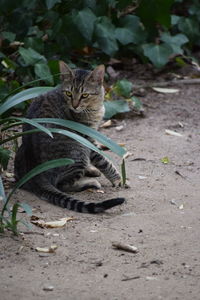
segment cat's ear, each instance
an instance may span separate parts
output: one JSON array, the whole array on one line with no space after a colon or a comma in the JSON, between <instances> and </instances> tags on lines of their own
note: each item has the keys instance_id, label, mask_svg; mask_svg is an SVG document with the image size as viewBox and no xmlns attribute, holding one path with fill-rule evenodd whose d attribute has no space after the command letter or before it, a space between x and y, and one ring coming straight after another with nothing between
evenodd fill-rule
<instances>
[{"instance_id":1,"label":"cat's ear","mask_svg":"<svg viewBox=\"0 0 200 300\"><path fill-rule=\"evenodd\" d=\"M74 77L74 73L73 72L69 67L67 64L62 61L59 61L60 74L61 81L64 81L66 79L72 78Z\"/></svg>"},{"instance_id":2,"label":"cat's ear","mask_svg":"<svg viewBox=\"0 0 200 300\"><path fill-rule=\"evenodd\" d=\"M99 84L103 84L104 77L105 71L105 67L104 65L100 65L98 66L92 71L88 77L88 80L92 81Z\"/></svg>"}]
</instances>

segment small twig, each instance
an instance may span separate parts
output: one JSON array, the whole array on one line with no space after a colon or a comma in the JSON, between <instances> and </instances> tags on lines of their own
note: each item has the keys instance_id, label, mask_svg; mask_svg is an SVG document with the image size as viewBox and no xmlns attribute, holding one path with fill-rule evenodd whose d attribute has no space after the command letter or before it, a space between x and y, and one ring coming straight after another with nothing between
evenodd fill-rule
<instances>
[{"instance_id":1,"label":"small twig","mask_svg":"<svg viewBox=\"0 0 200 300\"><path fill-rule=\"evenodd\" d=\"M126 281L138 279L141 277L139 276L129 277L127 276L120 281Z\"/></svg>"},{"instance_id":2,"label":"small twig","mask_svg":"<svg viewBox=\"0 0 200 300\"><path fill-rule=\"evenodd\" d=\"M44 233L43 232L31 231L27 231L19 233L22 235L25 234L33 234L40 235L44 235Z\"/></svg>"}]
</instances>

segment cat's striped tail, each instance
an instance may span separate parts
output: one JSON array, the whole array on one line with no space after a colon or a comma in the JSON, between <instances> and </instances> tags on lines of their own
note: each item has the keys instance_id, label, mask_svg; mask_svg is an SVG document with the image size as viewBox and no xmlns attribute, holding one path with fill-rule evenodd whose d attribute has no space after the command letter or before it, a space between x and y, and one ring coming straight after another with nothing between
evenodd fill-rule
<instances>
[{"instance_id":1,"label":"cat's striped tail","mask_svg":"<svg viewBox=\"0 0 200 300\"><path fill-rule=\"evenodd\" d=\"M79 200L75 199L72 197L62 192L52 185L50 184L44 186L40 186L40 191L33 191L37 194L39 192L39 196L45 200L53 204L64 208L82 213L89 213L93 214L100 213L115 206L123 204L125 200L125 198L115 198L96 203L94 202L86 202Z\"/></svg>"}]
</instances>

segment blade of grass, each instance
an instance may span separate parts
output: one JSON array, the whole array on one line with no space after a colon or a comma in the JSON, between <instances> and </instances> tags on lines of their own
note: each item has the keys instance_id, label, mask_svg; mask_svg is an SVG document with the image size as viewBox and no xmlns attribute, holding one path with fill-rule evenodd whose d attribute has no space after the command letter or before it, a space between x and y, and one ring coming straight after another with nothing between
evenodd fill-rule
<instances>
[{"instance_id":1,"label":"blade of grass","mask_svg":"<svg viewBox=\"0 0 200 300\"><path fill-rule=\"evenodd\" d=\"M18 93L15 95L8 98L0 107L0 115L7 111L7 110L20 103L25 101L29 100L38 96L54 89L54 87L33 87L35 88L31 88Z\"/></svg>"},{"instance_id":2,"label":"blade of grass","mask_svg":"<svg viewBox=\"0 0 200 300\"><path fill-rule=\"evenodd\" d=\"M1 215L3 216L6 209L9 201L14 192L19 188L25 183L32 178L37 175L52 168L56 168L56 167L72 164L74 161L70 159L65 158L67 159L61 158L63 159L58 159L49 161L41 164L36 167L30 171L23 177L20 179L9 194L4 204Z\"/></svg>"},{"instance_id":3,"label":"blade of grass","mask_svg":"<svg viewBox=\"0 0 200 300\"><path fill-rule=\"evenodd\" d=\"M40 123L49 123L66 127L79 132L87 136L89 136L98 141L107 147L119 156L122 157L125 155L126 151L126 150L118 145L113 141L109 138L97 131L85 125L72 121L60 119L52 118L39 118L33 119L33 120Z\"/></svg>"}]
</instances>

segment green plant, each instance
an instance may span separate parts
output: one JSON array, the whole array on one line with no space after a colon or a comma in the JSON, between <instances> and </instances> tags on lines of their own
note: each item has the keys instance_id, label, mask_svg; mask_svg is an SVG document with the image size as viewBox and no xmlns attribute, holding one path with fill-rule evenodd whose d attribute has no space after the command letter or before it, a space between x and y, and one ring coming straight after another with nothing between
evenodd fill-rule
<instances>
[{"instance_id":1,"label":"green plant","mask_svg":"<svg viewBox=\"0 0 200 300\"><path fill-rule=\"evenodd\" d=\"M104 117L105 119L109 119L119 113L125 113L130 111L132 106L134 110L138 113L143 113L143 108L142 104L138 98L132 95L133 89L133 84L129 81L125 79L116 82L110 89L106 95L105 99L108 100L104 102L105 109L105 113Z\"/></svg>"},{"instance_id":2,"label":"green plant","mask_svg":"<svg viewBox=\"0 0 200 300\"><path fill-rule=\"evenodd\" d=\"M162 68L169 62L170 58L180 54L190 55L193 49L200 46L200 24L199 20L200 10L199 0L136 0L114 1L109 0L93 1L89 0L69 1L59 0L33 1L21 0L19 6L18 1L2 0L0 12L1 30L0 74L0 99L4 98L9 92L25 83L42 78L43 84L54 85L59 82L58 76L54 76L59 73L58 60L62 59L72 65L89 66L108 61L110 57L137 57L140 61L145 63L150 61L156 68Z\"/></svg>"},{"instance_id":3,"label":"green plant","mask_svg":"<svg viewBox=\"0 0 200 300\"><path fill-rule=\"evenodd\" d=\"M81 124L75 122L58 119L42 118L44 119L29 119L11 116L13 115L4 117L4 115L9 114L10 109L22 102L26 101L43 93L52 88L46 87L37 87L26 90L8 98L4 103L0 105L0 121L1 131L0 135L2 136L0 143L0 168L6 170L9 159L9 150L5 148L5 144L10 141L15 140L20 136L37 132L43 131L51 137L53 138L53 133L57 133L65 135L78 141L93 150L106 155L85 138L73 132L64 129L52 128L47 128L42 125L42 123L48 123L72 129L78 132L91 137L99 141L121 157L123 157L126 152L125 150L103 135L95 130ZM18 208L21 207L29 214L31 213L31 208L27 205L20 203L15 203L11 209L9 203L11 197L17 188L18 188L34 176L48 169L58 167L58 166L73 163L73 160L67 159L60 159L47 162L38 166L26 174L14 187L8 196L6 196L1 176L0 177L0 200L3 204L3 207L0 213L0 232L3 232L5 228L11 229L14 234L17 234L17 226L19 221L25 224L24 220L18 220L17 217ZM20 133L13 133L8 137L3 138L3 134L12 128L23 123L28 123L36 128L29 131ZM123 184L125 181L124 172L123 174Z\"/></svg>"}]
</instances>

